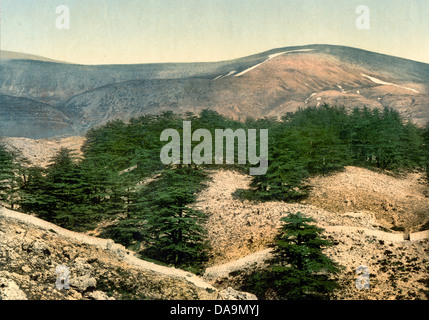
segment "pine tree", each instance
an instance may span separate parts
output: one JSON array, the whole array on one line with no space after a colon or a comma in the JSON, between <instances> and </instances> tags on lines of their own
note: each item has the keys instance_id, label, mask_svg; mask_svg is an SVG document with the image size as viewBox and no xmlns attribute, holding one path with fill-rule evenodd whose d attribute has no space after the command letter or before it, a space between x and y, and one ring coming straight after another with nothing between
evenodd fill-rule
<instances>
[{"instance_id":1,"label":"pine tree","mask_svg":"<svg viewBox=\"0 0 429 320\"><path fill-rule=\"evenodd\" d=\"M323 238L322 234L323 230L310 223L315 222L310 218L305 217L300 213L295 214L290 214L286 217L280 220L284 223L280 232L277 236L274 248L273 270L276 278L274 283L279 296L284 298L303 299L322 298L333 290L336 286L335 280L330 279L330 275L340 271L336 263L335 263L323 253L323 249L332 245L329 241Z\"/></svg>"},{"instance_id":2,"label":"pine tree","mask_svg":"<svg viewBox=\"0 0 429 320\"><path fill-rule=\"evenodd\" d=\"M323 253L323 249L333 244L325 239L322 235L323 230L314 225L312 219L304 217L301 213L294 214L290 213L287 217L282 218L283 225L276 237L273 246L273 257L269 262L269 268L262 272L256 272L251 276L245 289L255 292L262 299L269 289L274 290L275 294L278 299L296 300L327 299L332 292L337 288L337 282L331 277L339 272L341 267Z\"/></svg>"},{"instance_id":3,"label":"pine tree","mask_svg":"<svg viewBox=\"0 0 429 320\"><path fill-rule=\"evenodd\" d=\"M274 145L271 149L269 166L266 174L253 177L251 184L252 189L241 191L241 194L245 197L250 199L266 201L267 200L274 200L287 201L296 200L304 197L307 193L304 183L305 180L308 176L308 172L302 159L298 157L295 151L286 149L279 150Z\"/></svg>"},{"instance_id":4,"label":"pine tree","mask_svg":"<svg viewBox=\"0 0 429 320\"><path fill-rule=\"evenodd\" d=\"M346 126L347 113L344 108L333 108L326 105L319 108L313 108L301 109L294 113L288 113L282 119L282 123L276 124L268 119L263 122L270 127L269 142L269 166L266 175L253 177L251 186L253 190L240 192L244 197L251 198L250 192L254 192L253 198L264 200L279 200L286 201L297 200L304 197L308 194L308 186L305 181L310 175L325 174L341 169L351 161L347 143Z\"/></svg>"},{"instance_id":5,"label":"pine tree","mask_svg":"<svg viewBox=\"0 0 429 320\"><path fill-rule=\"evenodd\" d=\"M419 168L425 168L425 137L424 139L425 132L424 130L409 122L407 122L402 128L400 139L400 144L401 160L400 167L408 169Z\"/></svg>"},{"instance_id":6,"label":"pine tree","mask_svg":"<svg viewBox=\"0 0 429 320\"><path fill-rule=\"evenodd\" d=\"M56 204L56 200L50 193L50 186L46 178L46 170L38 167L27 168L27 176L26 181L21 188L20 193L21 197L20 202L20 209L26 213L34 213L43 218L49 221L54 221L55 213L53 209Z\"/></svg>"},{"instance_id":7,"label":"pine tree","mask_svg":"<svg viewBox=\"0 0 429 320\"><path fill-rule=\"evenodd\" d=\"M19 167L15 162L15 158L13 154L6 150L6 148L2 145L0 145L0 202L3 202L9 205L11 209L14 209L14 206L18 203L19 199L19 189L22 182L19 173L18 175Z\"/></svg>"},{"instance_id":8,"label":"pine tree","mask_svg":"<svg viewBox=\"0 0 429 320\"><path fill-rule=\"evenodd\" d=\"M48 217L61 226L73 230L85 230L93 226L100 217L97 213L91 210L88 201L88 193L91 187L91 182L84 178L81 169L77 163L75 158L70 150L62 148L52 160L53 163L48 167L46 178L48 193L48 197L56 202L49 208Z\"/></svg>"},{"instance_id":9,"label":"pine tree","mask_svg":"<svg viewBox=\"0 0 429 320\"><path fill-rule=\"evenodd\" d=\"M203 226L206 216L201 212L189 206L196 201L196 193L201 187L200 183L203 178L203 173L190 167L179 168L166 170L159 179L150 184L144 191L145 195L140 199L145 203L141 207L144 211L145 222L143 226L143 233L146 238L143 256L174 265L184 267L198 268L207 260L207 244L205 240L205 230Z\"/></svg>"}]
</instances>

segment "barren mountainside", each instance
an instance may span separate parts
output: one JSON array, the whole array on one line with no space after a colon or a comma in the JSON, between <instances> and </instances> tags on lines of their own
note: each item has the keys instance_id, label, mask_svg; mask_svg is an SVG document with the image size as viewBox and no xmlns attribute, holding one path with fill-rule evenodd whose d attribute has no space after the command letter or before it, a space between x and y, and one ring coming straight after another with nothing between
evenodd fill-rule
<instances>
[{"instance_id":1,"label":"barren mountainside","mask_svg":"<svg viewBox=\"0 0 429 320\"><path fill-rule=\"evenodd\" d=\"M208 238L213 249L213 258L200 279L191 273L160 266L135 258L133 253L109 240L92 237L60 228L34 217L0 208L0 296L4 299L234 299L250 299L255 297L240 290L247 273L262 265L270 253L267 248L279 226L280 218L290 212L300 212L314 219L316 224L325 230L325 234L335 245L325 250L326 254L345 267L337 278L342 288L335 292L335 299L425 299L429 278L428 262L429 244L429 232L412 233L410 239L406 240L405 233L385 228L382 221L371 211L351 206L347 212L337 212L304 203L291 203L273 202L257 203L235 199L232 194L238 188L248 188L249 176L229 170L215 170L210 173L212 178L207 188L200 193L196 206L208 215ZM345 190L350 190L357 185L356 180L367 181L375 173L349 166L344 173L339 173L333 176L339 178L346 174L355 178L342 180ZM361 265L369 266L371 290L358 290L355 285L356 268ZM70 270L70 290L59 290L54 286L57 276L55 272L57 265L66 265ZM330 204L337 195L330 190L329 177L320 178L319 187L313 196L323 193ZM373 183L374 189L380 181L389 181L391 191L403 192L403 179L381 175ZM418 181L411 177L407 177L410 190L418 185ZM358 196L359 192L352 191L349 197ZM398 195L392 202L403 195Z\"/></svg>"},{"instance_id":2,"label":"barren mountainside","mask_svg":"<svg viewBox=\"0 0 429 320\"><path fill-rule=\"evenodd\" d=\"M350 108L366 106L372 108L391 107L422 126L428 121L429 91L429 65L357 49L345 47L322 45L281 48L239 59L214 63L159 64L88 66L32 60L13 59L7 56L0 61L0 93L7 96L28 98L51 105L63 117L73 121L66 127L69 134L82 134L88 129L114 119L126 120L143 114L171 110L179 113L194 112L207 108L236 119L244 119L248 117L281 116L300 107L320 105L326 103L333 105L343 105ZM25 132L25 126L18 126L22 131L21 136L36 137L32 133ZM0 118L4 123L11 112L9 108ZM55 135L55 131L47 132L41 130L43 137ZM28 116L37 115L28 108ZM5 132L9 136L20 136L15 132L9 134ZM58 134L64 133L64 128L59 128ZM44 127L36 123L35 129ZM1 108L5 109L7 105L3 103Z\"/></svg>"},{"instance_id":3,"label":"barren mountainside","mask_svg":"<svg viewBox=\"0 0 429 320\"><path fill-rule=\"evenodd\" d=\"M4 145L0 183L0 299L91 299L95 300L120 299L255 299L256 295L245 292L249 274L265 266L283 217L298 212L311 219L334 245L323 250L326 255L343 267L336 277L341 288L334 293L334 299L427 299L429 295L429 237L428 138L420 128L429 123L429 64L348 47L322 45L280 48L234 60L206 63L176 63L121 65L77 65L14 52L0 52L0 145ZM204 109L216 110L219 114L209 112L197 119L202 127L254 125L270 127L270 171L260 181L240 171L210 166L164 166L159 163L159 134L166 124L182 125L183 117L175 117L168 113L154 119L146 118L126 124L119 122L103 127L107 122L117 119L127 122L131 118L170 110L178 114L199 113ZM188 223L176 222L175 214L185 221L199 220L189 231L198 235L187 243L202 245L186 247L193 254L182 259L199 265L180 264L179 254L161 253L168 245L156 242L171 230ZM355 286L358 266L367 266L370 272L370 290L358 290ZM56 268L62 265L70 270L70 290L56 289ZM316 107L299 111L296 119L288 118L281 124L273 119L243 123L230 121L269 117L276 118L305 107ZM354 112L349 124L348 110L365 107L372 109L392 108L383 112ZM252 185L255 197L245 196ZM416 126L404 123L403 119L412 121ZM345 107L331 109L326 104ZM168 221L176 223L170 229Z\"/></svg>"}]
</instances>

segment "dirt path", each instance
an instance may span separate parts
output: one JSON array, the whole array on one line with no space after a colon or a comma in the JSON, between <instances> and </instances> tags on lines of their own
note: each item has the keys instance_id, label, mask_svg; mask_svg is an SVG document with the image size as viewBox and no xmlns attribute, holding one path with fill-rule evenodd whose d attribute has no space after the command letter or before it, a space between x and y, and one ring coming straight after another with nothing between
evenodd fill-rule
<instances>
[{"instance_id":1,"label":"dirt path","mask_svg":"<svg viewBox=\"0 0 429 320\"><path fill-rule=\"evenodd\" d=\"M115 243L109 239L103 239L94 237L64 229L56 225L33 216L6 209L6 208L0 206L0 217L10 218L29 225L33 225L41 229L53 231L59 235L72 240L99 247L105 250L112 252L124 261L136 267L174 277L185 279L189 282L200 288L216 290L215 288L196 275L179 269L162 266L146 261L140 259L134 256L132 252L126 249L121 245Z\"/></svg>"},{"instance_id":2,"label":"dirt path","mask_svg":"<svg viewBox=\"0 0 429 320\"><path fill-rule=\"evenodd\" d=\"M237 260L231 261L224 264L213 266L206 269L203 277L209 281L211 281L222 278L226 278L231 273L237 271L246 269L262 263L271 257L272 249L265 249L244 257Z\"/></svg>"},{"instance_id":3,"label":"dirt path","mask_svg":"<svg viewBox=\"0 0 429 320\"><path fill-rule=\"evenodd\" d=\"M265 249L277 231L280 224L280 219L290 213L295 213L299 212L314 219L318 226L324 229L341 230L346 234L360 230L368 236L376 235L381 240L400 242L404 240L405 231L389 232L382 232L386 227L381 221L377 210L382 210L380 206L374 207L375 199L380 203L387 199L396 206L384 212L385 217L390 214L395 217L401 211L399 216L404 217L409 205L418 206L414 202L417 196L425 199L421 204L429 202L423 195L424 184L419 180L419 174L413 174L404 178L398 178L364 169L352 167L347 167L345 171L332 176L321 177L318 181L325 189L316 185L314 193L310 198L319 200L308 203L287 203L274 201L261 203L252 202L234 198L233 194L238 189L248 189L250 182L250 177L239 172L224 170L217 170L211 173L212 180L208 183L208 187L199 194L196 207L208 215L207 227L209 240L214 252L214 256L211 262L211 266L218 265L239 259L255 252ZM345 204L340 195L347 194L341 188L349 192L348 199L355 199L362 206L361 210L352 205ZM426 233L418 234L412 233L411 238L416 239L428 238ZM330 204L337 206L345 205L338 211L329 209ZM368 188L371 197L364 198L368 194L362 192ZM335 185L336 177L340 182ZM411 193L416 196L410 198ZM375 208L376 213L370 210Z\"/></svg>"},{"instance_id":4,"label":"dirt path","mask_svg":"<svg viewBox=\"0 0 429 320\"><path fill-rule=\"evenodd\" d=\"M268 248L248 255L239 259L207 268L204 274L204 279L210 281L214 281L217 279L227 278L229 274L237 271L249 269L262 264L272 256L272 249ZM333 233L347 234L356 233L363 235L375 237L379 240L395 243L405 242L404 235L400 233L392 233L371 229L359 227L339 226L329 226L324 229L328 234ZM425 239L429 239L429 230L427 231L412 233L410 236L410 241L420 241Z\"/></svg>"}]
</instances>

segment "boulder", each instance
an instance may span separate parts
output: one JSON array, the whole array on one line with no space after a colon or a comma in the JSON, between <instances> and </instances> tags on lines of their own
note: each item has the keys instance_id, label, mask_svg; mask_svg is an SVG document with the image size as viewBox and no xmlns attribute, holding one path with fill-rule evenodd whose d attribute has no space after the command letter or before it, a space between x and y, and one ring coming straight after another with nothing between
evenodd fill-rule
<instances>
[{"instance_id":1,"label":"boulder","mask_svg":"<svg viewBox=\"0 0 429 320\"><path fill-rule=\"evenodd\" d=\"M245 292L241 292L234 289L230 287L228 287L228 288L221 291L220 290L220 295L226 300L258 300L256 296L256 295L249 293Z\"/></svg>"},{"instance_id":2,"label":"boulder","mask_svg":"<svg viewBox=\"0 0 429 320\"><path fill-rule=\"evenodd\" d=\"M0 278L0 300L28 300L26 295L13 280L5 278Z\"/></svg>"},{"instance_id":3,"label":"boulder","mask_svg":"<svg viewBox=\"0 0 429 320\"><path fill-rule=\"evenodd\" d=\"M78 291L80 292L84 292L91 288L95 288L97 283L95 278L88 276L90 275L86 275L84 276L74 277L70 277L70 286L74 288Z\"/></svg>"}]
</instances>

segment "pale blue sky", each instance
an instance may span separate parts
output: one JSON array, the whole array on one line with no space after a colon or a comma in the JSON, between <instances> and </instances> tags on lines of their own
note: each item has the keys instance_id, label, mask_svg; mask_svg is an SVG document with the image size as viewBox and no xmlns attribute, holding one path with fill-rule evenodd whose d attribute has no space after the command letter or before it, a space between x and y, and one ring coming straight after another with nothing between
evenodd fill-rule
<instances>
[{"instance_id":1,"label":"pale blue sky","mask_svg":"<svg viewBox=\"0 0 429 320\"><path fill-rule=\"evenodd\" d=\"M429 63L429 0L424 0L1 0L1 49L45 56L54 59L85 64L175 62L217 61L236 58L280 47L311 44L335 44L355 47ZM370 10L371 30L358 30L354 24L358 15L354 11L358 5L367 5ZM55 11L58 5L67 5L70 9L70 30L59 30L54 26L58 16Z\"/></svg>"}]
</instances>

